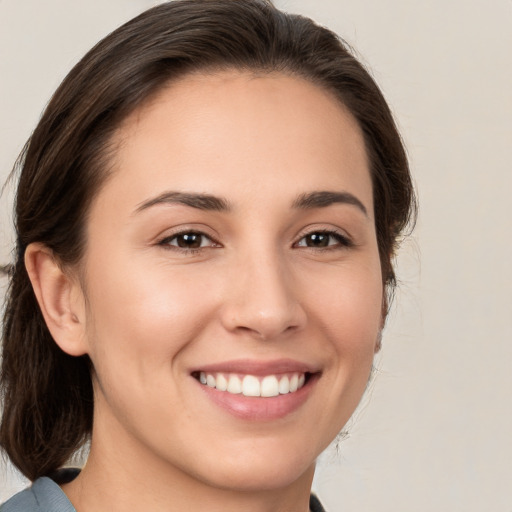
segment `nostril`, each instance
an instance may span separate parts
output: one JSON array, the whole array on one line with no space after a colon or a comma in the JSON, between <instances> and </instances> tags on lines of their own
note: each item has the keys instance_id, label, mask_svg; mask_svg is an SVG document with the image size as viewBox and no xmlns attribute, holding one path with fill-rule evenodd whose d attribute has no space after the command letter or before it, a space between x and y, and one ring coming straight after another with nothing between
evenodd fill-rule
<instances>
[{"instance_id":1,"label":"nostril","mask_svg":"<svg viewBox=\"0 0 512 512\"><path fill-rule=\"evenodd\" d=\"M239 325L235 325L233 330L241 334L248 335L261 340L271 340L284 335L289 335L301 329L299 323L291 322L289 318L271 318L268 316L262 317L264 316L244 322L238 321Z\"/></svg>"},{"instance_id":2,"label":"nostril","mask_svg":"<svg viewBox=\"0 0 512 512\"><path fill-rule=\"evenodd\" d=\"M261 340L270 340L278 337L286 333L287 335L300 329L306 323L306 314L298 300L291 279L287 278L285 270L279 272L275 264L271 262L265 264L261 263L257 267L245 268L241 274L239 280L234 280L220 310L220 318L225 328L229 331L244 335L248 335ZM246 280L251 276L250 281Z\"/></svg>"}]
</instances>

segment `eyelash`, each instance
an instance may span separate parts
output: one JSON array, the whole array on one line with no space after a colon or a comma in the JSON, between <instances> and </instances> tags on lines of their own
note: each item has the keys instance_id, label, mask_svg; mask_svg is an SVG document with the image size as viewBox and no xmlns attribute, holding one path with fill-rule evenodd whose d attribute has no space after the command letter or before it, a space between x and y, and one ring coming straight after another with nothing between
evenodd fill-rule
<instances>
[{"instance_id":1,"label":"eyelash","mask_svg":"<svg viewBox=\"0 0 512 512\"><path fill-rule=\"evenodd\" d=\"M324 251L329 250L338 250L353 247L353 241L345 235L333 230L321 229L317 229L302 235L298 242L293 245L295 246L303 240L314 235L322 235L327 236L336 241L337 243L328 245L323 247L318 247L300 246L308 249Z\"/></svg>"},{"instance_id":2,"label":"eyelash","mask_svg":"<svg viewBox=\"0 0 512 512\"><path fill-rule=\"evenodd\" d=\"M198 253L207 248L217 247L221 244L212 237L200 231L190 230L183 230L185 231L178 232L164 238L158 241L157 245L161 246L169 250L173 250L181 252L186 254L193 255ZM171 244L172 241L177 240L180 236L182 237L186 235L194 235L200 237L205 238L211 241L211 245L203 247L192 248L180 247L176 245Z\"/></svg>"},{"instance_id":3,"label":"eyelash","mask_svg":"<svg viewBox=\"0 0 512 512\"><path fill-rule=\"evenodd\" d=\"M200 231L186 230L165 237L157 242L157 245L167 249L181 252L190 255L196 254L206 249L220 247L220 243L212 237ZM317 229L302 235L298 241L293 244L294 247L302 247L306 249L317 251L339 250L353 247L353 242L345 235L333 230ZM170 243L176 240L181 236L187 235L192 235L208 239L212 243L210 245L193 248L180 247ZM328 245L323 247L313 247L305 245L297 245L308 237L312 237L314 235L326 235L337 242L333 244L328 243Z\"/></svg>"}]
</instances>

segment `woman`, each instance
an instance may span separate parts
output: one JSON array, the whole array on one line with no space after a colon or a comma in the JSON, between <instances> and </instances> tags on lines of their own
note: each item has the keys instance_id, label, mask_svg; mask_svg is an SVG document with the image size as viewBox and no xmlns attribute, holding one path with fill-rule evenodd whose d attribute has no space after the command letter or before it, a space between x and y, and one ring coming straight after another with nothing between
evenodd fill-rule
<instances>
[{"instance_id":1,"label":"woman","mask_svg":"<svg viewBox=\"0 0 512 512\"><path fill-rule=\"evenodd\" d=\"M304 511L322 509L310 492L316 458L346 423L363 394L381 337L394 277L392 259L398 239L413 212L414 199L405 152L388 108L377 86L335 35L303 17L284 14L264 0L180 0L148 10L104 39L73 69L53 97L23 154L16 205L17 249L4 321L2 382L5 397L0 442L14 464L35 484L6 503L1 511L32 510L86 511L103 509ZM62 469L73 453L90 438L90 454L82 471Z\"/></svg>"}]
</instances>

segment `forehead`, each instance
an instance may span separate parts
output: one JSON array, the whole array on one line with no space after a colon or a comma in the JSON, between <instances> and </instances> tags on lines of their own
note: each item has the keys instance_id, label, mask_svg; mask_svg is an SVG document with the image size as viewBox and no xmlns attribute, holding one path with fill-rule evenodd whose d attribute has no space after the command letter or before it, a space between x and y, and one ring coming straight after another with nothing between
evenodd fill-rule
<instances>
[{"instance_id":1,"label":"forehead","mask_svg":"<svg viewBox=\"0 0 512 512\"><path fill-rule=\"evenodd\" d=\"M136 199L132 184L138 182L135 192L139 199L160 193L166 188L226 195L226 185L235 190L282 190L284 184L291 197L311 189L353 187L372 211L371 183L363 137L357 121L331 93L301 78L277 73L259 75L226 71L213 74L192 74L170 84L126 119L115 135L118 150L114 157L114 173L105 188L117 187L117 196Z\"/></svg>"}]
</instances>

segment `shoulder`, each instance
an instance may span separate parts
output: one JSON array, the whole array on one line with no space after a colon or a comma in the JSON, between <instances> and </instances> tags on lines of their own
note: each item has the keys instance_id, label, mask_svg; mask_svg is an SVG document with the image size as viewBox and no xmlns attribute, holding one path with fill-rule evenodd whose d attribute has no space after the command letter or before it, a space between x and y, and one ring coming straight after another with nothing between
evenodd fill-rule
<instances>
[{"instance_id":1,"label":"shoulder","mask_svg":"<svg viewBox=\"0 0 512 512\"><path fill-rule=\"evenodd\" d=\"M22 491L15 495L2 505L0 507L0 512L26 512L39 511L41 510L37 502L37 500L31 488L29 488L23 491Z\"/></svg>"},{"instance_id":2,"label":"shoulder","mask_svg":"<svg viewBox=\"0 0 512 512\"><path fill-rule=\"evenodd\" d=\"M2 505L0 507L0 512L76 512L74 508L64 493L56 482L46 476L38 479L28 488L15 495Z\"/></svg>"}]
</instances>

